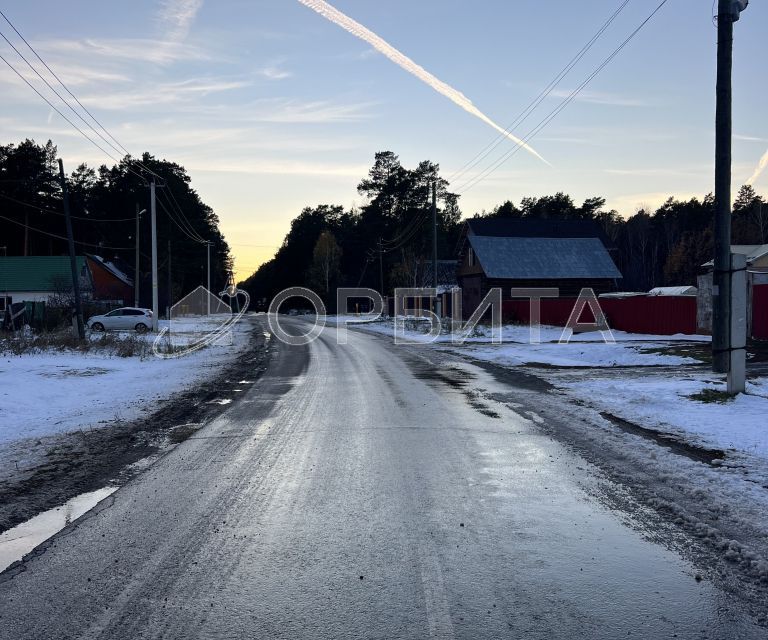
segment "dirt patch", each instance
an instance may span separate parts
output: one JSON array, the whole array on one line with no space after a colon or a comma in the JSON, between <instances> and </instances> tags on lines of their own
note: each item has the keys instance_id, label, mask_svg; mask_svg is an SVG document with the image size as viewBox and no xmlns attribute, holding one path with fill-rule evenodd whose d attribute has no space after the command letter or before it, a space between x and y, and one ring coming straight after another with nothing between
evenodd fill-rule
<instances>
[{"instance_id":1,"label":"dirt patch","mask_svg":"<svg viewBox=\"0 0 768 640\"><path fill-rule=\"evenodd\" d=\"M256 382L266 367L270 354L269 344L258 324L250 334L250 345L235 362L223 368L219 374L196 387L173 396L150 416L133 421L114 421L107 426L19 442L11 445L17 450L5 455L6 459L19 459L0 478L0 533L44 511L62 504L74 496L99 489L108 484L123 484L147 466L138 462L158 457L188 438L231 405L215 402L225 395L230 395L235 403L242 393L228 393L236 388L243 391Z\"/></svg>"}]
</instances>

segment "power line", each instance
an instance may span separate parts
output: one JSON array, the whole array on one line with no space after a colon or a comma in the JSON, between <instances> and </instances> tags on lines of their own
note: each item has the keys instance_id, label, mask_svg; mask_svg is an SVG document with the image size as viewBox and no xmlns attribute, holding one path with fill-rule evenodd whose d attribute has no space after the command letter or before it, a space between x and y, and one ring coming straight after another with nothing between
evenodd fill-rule
<instances>
[{"instance_id":1,"label":"power line","mask_svg":"<svg viewBox=\"0 0 768 640\"><path fill-rule=\"evenodd\" d=\"M0 34L38 77L48 86L71 111L103 141L118 153L125 152L128 156L123 159L127 162L133 162L146 172L166 182L164 178L137 159L134 159L126 147L113 135L106 128L83 104L51 68L4 13L0 11L3 18L43 65L63 88L83 110L117 145L119 149L107 139L89 123L82 116L35 68L4 34ZM60 115L83 135L116 163L121 162L92 140L57 109L30 83L4 59L21 78ZM193 234L199 236L200 241L205 242L191 225L171 192L175 207L178 214L187 224ZM146 179L126 165L127 170L143 180Z\"/></svg>"},{"instance_id":2,"label":"power line","mask_svg":"<svg viewBox=\"0 0 768 640\"><path fill-rule=\"evenodd\" d=\"M559 83L581 60L629 3L631 0L624 0L621 4L586 44L538 95L532 102L528 104L511 124L504 130L509 133L517 126L525 121L533 112L552 92ZM454 182L468 171L474 167L490 154L497 146L507 139L505 135L500 134L449 178L449 182Z\"/></svg>"},{"instance_id":3,"label":"power line","mask_svg":"<svg viewBox=\"0 0 768 640\"><path fill-rule=\"evenodd\" d=\"M166 212L174 221L178 226L183 227L187 236L191 239L201 244L206 244L208 243L194 228L191 223L182 212L177 203L176 208L173 214L164 205L163 208ZM173 208L171 201L165 193L161 191L166 199L166 203L172 210ZM162 200L160 200L161 204L162 206Z\"/></svg>"},{"instance_id":4,"label":"power line","mask_svg":"<svg viewBox=\"0 0 768 640\"><path fill-rule=\"evenodd\" d=\"M17 48L6 36L1 30L0 35L17 54L37 76L70 110L74 115L104 142L113 149L116 153L121 154L121 151L90 124L77 110L73 108L65 98L55 89ZM8 21L4 15L2 16Z\"/></svg>"},{"instance_id":5,"label":"power line","mask_svg":"<svg viewBox=\"0 0 768 640\"><path fill-rule=\"evenodd\" d=\"M68 237L47 232L4 216L0 215L0 218L17 225L38 233L58 239L67 241ZM117 250L133 250L135 247L115 247L107 245L90 243L79 241L73 241L77 244L99 248Z\"/></svg>"},{"instance_id":6,"label":"power line","mask_svg":"<svg viewBox=\"0 0 768 640\"><path fill-rule=\"evenodd\" d=\"M201 244L207 244L207 241L202 241L190 233L175 217L166 206L160 198L158 198L157 202L169 218L174 224L186 237L195 242Z\"/></svg>"},{"instance_id":7,"label":"power line","mask_svg":"<svg viewBox=\"0 0 768 640\"><path fill-rule=\"evenodd\" d=\"M145 171L161 179L163 178L145 165L140 160L132 158L132 154L128 150L85 106L45 61L7 16L0 9L0 14L7 23L64 90L68 93L77 104L91 119L117 146L113 145L82 117L37 71L3 34L3 37L17 53L30 67L78 117L105 142L118 153L124 153L134 162Z\"/></svg>"},{"instance_id":8,"label":"power line","mask_svg":"<svg viewBox=\"0 0 768 640\"><path fill-rule=\"evenodd\" d=\"M401 242L401 240L407 236L410 238L413 231L418 229L426 219L426 212L422 211L415 216L412 220L408 222L404 228L400 231L391 239L382 241L382 245L395 245Z\"/></svg>"},{"instance_id":9,"label":"power line","mask_svg":"<svg viewBox=\"0 0 768 640\"><path fill-rule=\"evenodd\" d=\"M103 148L95 141L91 138L65 115L17 70L5 57L0 54L0 59L41 98L57 113L92 144L115 162L119 164L119 160L118 160Z\"/></svg>"},{"instance_id":10,"label":"power line","mask_svg":"<svg viewBox=\"0 0 768 640\"><path fill-rule=\"evenodd\" d=\"M50 67L20 32L1 9L0 14L7 23L57 81L93 121L128 155L131 155L126 148L113 136L109 132L81 102L75 95Z\"/></svg>"},{"instance_id":11,"label":"power line","mask_svg":"<svg viewBox=\"0 0 768 640\"><path fill-rule=\"evenodd\" d=\"M572 102L575 98L627 45L669 0L663 0L640 25L567 97L548 115L535 126L520 143L504 154L493 164L479 175L468 181L458 190L460 194L465 193L487 177L518 152L522 145L527 143L544 128Z\"/></svg>"},{"instance_id":12,"label":"power line","mask_svg":"<svg viewBox=\"0 0 768 640\"><path fill-rule=\"evenodd\" d=\"M126 170L146 182L145 177L132 170L128 163L133 162L146 172L162 181L167 185L167 180L140 161L133 158L127 148L96 118L59 77L4 13L0 10L0 15L64 90L91 119L115 144L111 142L88 122L42 75L6 36L0 31L0 35L7 42L29 67L68 108L92 131L104 142L119 154L125 152ZM169 208L175 211L181 223L173 220L178 227L185 225L187 229L181 229L192 239L201 243L208 242L196 231L179 204L172 190L168 189L171 199L167 200ZM52 108L80 133L106 155L119 165L121 161L116 158L93 140L58 109L19 72L3 57L4 62ZM171 217L170 210L165 211Z\"/></svg>"},{"instance_id":13,"label":"power line","mask_svg":"<svg viewBox=\"0 0 768 640\"><path fill-rule=\"evenodd\" d=\"M65 216L64 213L52 210L30 203L17 199L2 193L0 193L0 197L26 207L32 208L40 212L61 216ZM70 215L71 219L95 222L119 222L134 221L136 217L114 219L100 218Z\"/></svg>"},{"instance_id":14,"label":"power line","mask_svg":"<svg viewBox=\"0 0 768 640\"><path fill-rule=\"evenodd\" d=\"M178 213L193 233L193 234L197 236L201 242L207 242L195 229L184 213L175 196L169 185L166 188L167 193L175 206Z\"/></svg>"}]
</instances>

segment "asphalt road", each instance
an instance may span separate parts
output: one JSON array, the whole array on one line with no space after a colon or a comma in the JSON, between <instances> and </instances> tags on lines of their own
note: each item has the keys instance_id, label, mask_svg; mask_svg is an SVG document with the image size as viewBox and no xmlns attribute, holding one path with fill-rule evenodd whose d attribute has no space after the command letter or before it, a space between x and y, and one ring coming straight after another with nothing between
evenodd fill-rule
<instances>
[{"instance_id":1,"label":"asphalt road","mask_svg":"<svg viewBox=\"0 0 768 640\"><path fill-rule=\"evenodd\" d=\"M730 599L710 582L695 580L697 568L632 524L631 519L596 499L591 490L600 480L590 465L541 432L534 416L474 397L471 386L485 373L466 364L439 370L414 347L395 347L388 339L351 331L347 345L336 345L336 329L328 329L310 346L274 345L275 353L264 376L225 413L26 559L22 566L0 577L0 638L290 638L739 638L766 637ZM306 326L297 320L286 320L296 329Z\"/></svg>"}]
</instances>

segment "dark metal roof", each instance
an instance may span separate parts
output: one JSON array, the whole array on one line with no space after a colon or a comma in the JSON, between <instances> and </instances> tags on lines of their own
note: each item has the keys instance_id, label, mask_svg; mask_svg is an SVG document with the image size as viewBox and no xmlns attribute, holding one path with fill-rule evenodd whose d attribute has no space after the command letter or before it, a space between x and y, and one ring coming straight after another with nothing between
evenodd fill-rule
<instances>
[{"instance_id":1,"label":"dark metal roof","mask_svg":"<svg viewBox=\"0 0 768 640\"><path fill-rule=\"evenodd\" d=\"M596 237L566 238L532 237L504 237L469 235L468 239L487 278L512 279L617 279L622 277L600 239Z\"/></svg>"},{"instance_id":2,"label":"dark metal roof","mask_svg":"<svg viewBox=\"0 0 768 640\"><path fill-rule=\"evenodd\" d=\"M469 235L498 237L539 238L599 238L605 246L610 246L610 242L600 225L592 220L566 220L547 218L479 218L467 220Z\"/></svg>"}]
</instances>

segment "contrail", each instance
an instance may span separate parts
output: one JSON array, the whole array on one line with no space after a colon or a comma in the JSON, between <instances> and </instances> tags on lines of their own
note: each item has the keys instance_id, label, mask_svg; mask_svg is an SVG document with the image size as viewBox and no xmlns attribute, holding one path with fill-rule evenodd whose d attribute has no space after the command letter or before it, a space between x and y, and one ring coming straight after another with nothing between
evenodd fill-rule
<instances>
[{"instance_id":1,"label":"contrail","mask_svg":"<svg viewBox=\"0 0 768 640\"><path fill-rule=\"evenodd\" d=\"M761 157L761 158L752 176L748 179L747 184L751 186L768 166L768 151Z\"/></svg>"},{"instance_id":2,"label":"contrail","mask_svg":"<svg viewBox=\"0 0 768 640\"><path fill-rule=\"evenodd\" d=\"M494 122L477 108L464 94L440 80L378 36L362 25L333 7L323 0L297 0L301 3L358 38L368 43L393 62L451 100L466 111L478 118L544 162L549 164L542 156L526 143Z\"/></svg>"}]
</instances>

